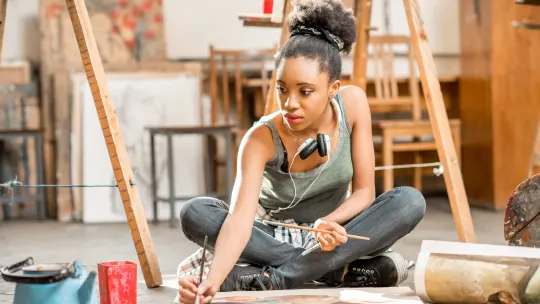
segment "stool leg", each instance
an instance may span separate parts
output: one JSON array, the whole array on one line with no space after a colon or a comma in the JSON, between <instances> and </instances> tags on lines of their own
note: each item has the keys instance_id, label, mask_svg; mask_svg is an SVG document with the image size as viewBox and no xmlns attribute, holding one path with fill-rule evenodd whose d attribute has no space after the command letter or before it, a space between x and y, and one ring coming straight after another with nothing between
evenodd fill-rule
<instances>
[{"instance_id":1,"label":"stool leg","mask_svg":"<svg viewBox=\"0 0 540 304\"><path fill-rule=\"evenodd\" d=\"M155 152L155 134L152 132L150 132L150 138L151 152L150 150L151 156L151 164L150 162L151 170L151 181L152 191L153 211L153 222L154 224L158 224L158 211L157 188L156 175Z\"/></svg>"},{"instance_id":2,"label":"stool leg","mask_svg":"<svg viewBox=\"0 0 540 304\"><path fill-rule=\"evenodd\" d=\"M206 149L205 154L206 162L205 169L206 167L205 178L207 186L207 190L206 188L207 193L211 193L215 192L214 171L214 163L213 158L215 157L214 153L213 144L212 140L213 140L212 134L208 134L205 136L206 142Z\"/></svg>"},{"instance_id":3,"label":"stool leg","mask_svg":"<svg viewBox=\"0 0 540 304\"><path fill-rule=\"evenodd\" d=\"M423 172L422 168L418 167L414 168L413 169L413 185L417 190L422 191L422 184ZM417 151L415 152L414 153L414 163L417 164L421 164L423 159L421 153Z\"/></svg>"},{"instance_id":4,"label":"stool leg","mask_svg":"<svg viewBox=\"0 0 540 304\"><path fill-rule=\"evenodd\" d=\"M383 135L383 143L382 147L383 153L383 166L389 166L393 165L393 151L392 147L393 143L393 139L392 134L384 130ZM383 191L386 192L390 190L394 187L394 173L392 169L385 169L383 172Z\"/></svg>"},{"instance_id":5,"label":"stool leg","mask_svg":"<svg viewBox=\"0 0 540 304\"><path fill-rule=\"evenodd\" d=\"M170 222L169 226L172 228L176 227L177 223L175 213L175 193L174 170L173 148L172 143L172 135L167 133L167 152L168 166L169 188L169 193L170 217Z\"/></svg>"},{"instance_id":6,"label":"stool leg","mask_svg":"<svg viewBox=\"0 0 540 304\"><path fill-rule=\"evenodd\" d=\"M42 145L41 136L38 134L34 136L35 142L34 140L35 145L36 157L36 165L38 172L38 183L43 185L44 174L42 152ZM37 191L38 192L37 205L38 216L40 220L44 220L46 216L45 213L45 196L44 192L45 192L44 188L38 188Z\"/></svg>"},{"instance_id":7,"label":"stool leg","mask_svg":"<svg viewBox=\"0 0 540 304\"><path fill-rule=\"evenodd\" d=\"M232 192L234 176L233 178L233 152L232 133L227 131L225 137L226 141L226 191L227 203L230 203L231 196Z\"/></svg>"},{"instance_id":8,"label":"stool leg","mask_svg":"<svg viewBox=\"0 0 540 304\"><path fill-rule=\"evenodd\" d=\"M4 161L5 157L4 156L4 147L5 143L4 138L0 139L0 175L2 178L2 180L6 180L11 178L12 177L7 177L4 173ZM0 204L3 210L3 218L6 220L10 219L11 215L11 206L6 202L1 202ZM16 191L12 187L11 191Z\"/></svg>"}]
</instances>

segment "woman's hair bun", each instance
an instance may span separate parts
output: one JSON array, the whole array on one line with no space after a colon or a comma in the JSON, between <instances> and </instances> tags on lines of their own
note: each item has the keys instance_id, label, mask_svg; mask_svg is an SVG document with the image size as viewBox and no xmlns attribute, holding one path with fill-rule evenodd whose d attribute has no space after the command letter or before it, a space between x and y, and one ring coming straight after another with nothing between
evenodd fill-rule
<instances>
[{"instance_id":1,"label":"woman's hair bun","mask_svg":"<svg viewBox=\"0 0 540 304\"><path fill-rule=\"evenodd\" d=\"M292 3L292 11L287 17L288 26L290 31L301 25L308 27L321 27L343 40L343 53L349 53L351 48L356 39L356 28L353 10L345 8L340 0L294 0Z\"/></svg>"}]
</instances>

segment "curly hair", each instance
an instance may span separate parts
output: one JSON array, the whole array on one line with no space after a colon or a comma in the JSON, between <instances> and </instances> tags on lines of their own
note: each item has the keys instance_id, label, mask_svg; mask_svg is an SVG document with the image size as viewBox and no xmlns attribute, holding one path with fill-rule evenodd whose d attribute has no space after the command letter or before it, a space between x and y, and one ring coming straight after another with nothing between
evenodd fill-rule
<instances>
[{"instance_id":1,"label":"curly hair","mask_svg":"<svg viewBox=\"0 0 540 304\"><path fill-rule=\"evenodd\" d=\"M352 9L346 9L340 0L295 0L292 4L292 11L287 17L287 21L288 27L291 32L300 27L324 29L341 40L342 44L341 50L327 40L313 35L296 35L291 37L281 49L277 55L275 63L277 67L283 58L290 58L303 57L316 60L320 63L320 68L322 72L328 72L330 82L340 78L342 66L341 61L340 51L346 54L350 53L352 46L356 39L356 33L355 18Z\"/></svg>"}]
</instances>

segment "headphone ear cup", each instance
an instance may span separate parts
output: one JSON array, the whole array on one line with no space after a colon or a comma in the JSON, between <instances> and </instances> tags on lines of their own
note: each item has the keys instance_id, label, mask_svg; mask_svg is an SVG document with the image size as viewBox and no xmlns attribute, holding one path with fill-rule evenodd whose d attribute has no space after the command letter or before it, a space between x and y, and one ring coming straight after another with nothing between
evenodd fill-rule
<instances>
[{"instance_id":1,"label":"headphone ear cup","mask_svg":"<svg viewBox=\"0 0 540 304\"><path fill-rule=\"evenodd\" d=\"M318 148L318 152L321 157L327 156L330 149L330 140L328 135L319 133L317 136Z\"/></svg>"},{"instance_id":2,"label":"headphone ear cup","mask_svg":"<svg viewBox=\"0 0 540 304\"><path fill-rule=\"evenodd\" d=\"M300 148L301 149L299 153L300 158L303 160L304 160L310 156L317 148L318 144L318 142L313 140L314 139L308 138Z\"/></svg>"}]
</instances>

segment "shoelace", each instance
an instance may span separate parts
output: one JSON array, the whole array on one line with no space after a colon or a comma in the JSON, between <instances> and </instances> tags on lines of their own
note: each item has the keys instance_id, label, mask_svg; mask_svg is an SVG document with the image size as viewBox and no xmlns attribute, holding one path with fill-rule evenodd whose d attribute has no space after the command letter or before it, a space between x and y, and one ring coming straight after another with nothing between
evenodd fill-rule
<instances>
[{"instance_id":1,"label":"shoelace","mask_svg":"<svg viewBox=\"0 0 540 304\"><path fill-rule=\"evenodd\" d=\"M357 282L362 283L366 285L370 285L377 284L377 278L376 278L374 270L358 269L359 271L356 278Z\"/></svg>"},{"instance_id":2,"label":"shoelace","mask_svg":"<svg viewBox=\"0 0 540 304\"><path fill-rule=\"evenodd\" d=\"M255 291L260 290L254 286L254 283L257 283L262 289L263 290L268 290L265 285L261 277L266 275L264 274L268 272L269 275L271 275L271 268L268 266L264 266L259 274L242 275L237 282L237 290L246 291Z\"/></svg>"},{"instance_id":3,"label":"shoelace","mask_svg":"<svg viewBox=\"0 0 540 304\"><path fill-rule=\"evenodd\" d=\"M256 278L256 281L263 290L268 290L265 285L262 279L263 276L265 276L265 273L268 273L269 277L268 276L268 280L270 280L271 272L271 267L267 265L261 269L260 276L259 274ZM271 287L270 285L269 287Z\"/></svg>"},{"instance_id":4,"label":"shoelace","mask_svg":"<svg viewBox=\"0 0 540 304\"><path fill-rule=\"evenodd\" d=\"M248 291L252 290L251 284L252 285L254 279L259 280L260 280L259 276L258 274L254 274L252 275L246 275L240 276L239 281L238 279L237 284L240 286L237 286L237 290L244 291Z\"/></svg>"}]
</instances>

